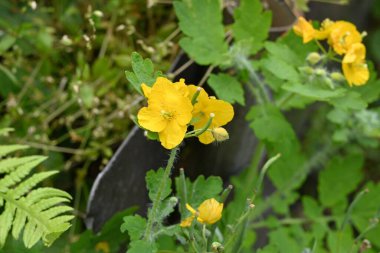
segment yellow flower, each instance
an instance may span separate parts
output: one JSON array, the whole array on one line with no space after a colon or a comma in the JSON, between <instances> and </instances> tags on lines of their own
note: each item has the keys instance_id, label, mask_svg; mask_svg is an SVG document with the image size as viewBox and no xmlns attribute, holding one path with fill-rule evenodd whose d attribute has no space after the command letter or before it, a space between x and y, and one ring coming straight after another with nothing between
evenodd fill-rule
<instances>
[{"instance_id":1,"label":"yellow flower","mask_svg":"<svg viewBox=\"0 0 380 253\"><path fill-rule=\"evenodd\" d=\"M350 86L354 85L358 86L363 85L368 81L369 77L369 73L367 65L365 62L366 48L362 43L354 43L351 47L346 54L343 59L342 64L343 73Z\"/></svg>"},{"instance_id":2,"label":"yellow flower","mask_svg":"<svg viewBox=\"0 0 380 253\"><path fill-rule=\"evenodd\" d=\"M109 253L110 253L110 247L108 243L109 242L103 241L98 242L95 246L95 248L96 252Z\"/></svg>"},{"instance_id":3,"label":"yellow flower","mask_svg":"<svg viewBox=\"0 0 380 253\"><path fill-rule=\"evenodd\" d=\"M303 17L299 17L297 23L293 26L293 30L295 33L303 38L303 43L307 43L315 39L320 40L327 38L327 33L323 30L319 31L321 30L314 29L311 22L309 20L309 22Z\"/></svg>"},{"instance_id":4,"label":"yellow flower","mask_svg":"<svg viewBox=\"0 0 380 253\"><path fill-rule=\"evenodd\" d=\"M180 226L182 227L186 227L191 226L191 224L194 218L197 217L197 221L203 224L208 224L210 225L215 223L220 220L222 216L223 204L224 203L219 203L218 201L213 198L211 198L211 199L204 200L200 206L199 206L197 211L194 209L188 204L186 204L186 208L192 213L192 215L181 222Z\"/></svg>"},{"instance_id":5,"label":"yellow flower","mask_svg":"<svg viewBox=\"0 0 380 253\"><path fill-rule=\"evenodd\" d=\"M337 21L335 22L330 22L327 24L323 25L328 32L328 42L333 48L336 53L340 55L345 54L350 48L353 44L362 42L362 38L361 34L357 31L356 27L352 23L344 21Z\"/></svg>"},{"instance_id":6,"label":"yellow flower","mask_svg":"<svg viewBox=\"0 0 380 253\"><path fill-rule=\"evenodd\" d=\"M224 125L231 121L234 115L234 111L232 105L227 102L210 97L208 95L202 88L194 106L193 115L193 120L191 124L194 126L194 130L202 129L206 125L210 118L210 114L215 114L211 124L208 129L209 130L198 136L200 142L204 144L209 144L216 140L215 139L212 133L212 129L223 126ZM188 85L189 95L190 100L196 91L197 91L198 87L193 85Z\"/></svg>"},{"instance_id":7,"label":"yellow flower","mask_svg":"<svg viewBox=\"0 0 380 253\"><path fill-rule=\"evenodd\" d=\"M144 84L142 86L143 93L148 99L148 106L140 109L137 116L139 125L152 132L157 132L161 143L166 149L172 149L181 143L184 138L187 128L187 124L191 121L193 107L187 95L188 91L183 88L184 82L174 83L165 78L159 77L151 88Z\"/></svg>"}]
</instances>

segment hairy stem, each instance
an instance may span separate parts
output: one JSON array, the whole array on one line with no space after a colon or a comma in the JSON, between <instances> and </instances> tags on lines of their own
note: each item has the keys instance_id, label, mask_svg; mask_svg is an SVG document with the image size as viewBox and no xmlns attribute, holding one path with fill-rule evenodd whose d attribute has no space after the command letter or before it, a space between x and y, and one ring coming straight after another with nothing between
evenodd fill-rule
<instances>
[{"instance_id":1,"label":"hairy stem","mask_svg":"<svg viewBox=\"0 0 380 253\"><path fill-rule=\"evenodd\" d=\"M169 159L162 178L155 198L153 202L152 207L148 215L148 219L146 229L144 235L144 240L153 241L152 232L153 225L156 220L156 213L157 213L162 201L161 197L164 190L166 188L167 182L170 178L171 169L172 169L175 159L177 153L179 149L177 146L176 148L172 149L170 153Z\"/></svg>"}]
</instances>

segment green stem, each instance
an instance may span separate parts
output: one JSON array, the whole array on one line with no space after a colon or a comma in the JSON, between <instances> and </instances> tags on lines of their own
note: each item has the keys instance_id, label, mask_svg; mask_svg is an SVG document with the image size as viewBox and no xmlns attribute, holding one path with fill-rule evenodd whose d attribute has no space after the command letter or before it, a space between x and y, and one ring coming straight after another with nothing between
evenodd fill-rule
<instances>
[{"instance_id":1,"label":"green stem","mask_svg":"<svg viewBox=\"0 0 380 253\"><path fill-rule=\"evenodd\" d=\"M202 129L197 129L186 134L185 137L186 138L197 136L201 135L202 134L206 131L208 130L211 125L212 121L215 116L212 112L210 115L210 117L206 124L204 125Z\"/></svg>"},{"instance_id":2,"label":"green stem","mask_svg":"<svg viewBox=\"0 0 380 253\"><path fill-rule=\"evenodd\" d=\"M259 100L261 100L267 103L271 102L270 101L270 98L265 88L265 85L259 77L247 58L243 57L237 57L237 60L238 64L248 71L251 81L256 84L261 92L261 96L258 92L255 91L254 87L250 87L251 83L248 83L249 86L248 86L257 98Z\"/></svg>"},{"instance_id":3,"label":"green stem","mask_svg":"<svg viewBox=\"0 0 380 253\"><path fill-rule=\"evenodd\" d=\"M367 193L368 193L368 189L365 189L360 192L359 192L350 205L345 215L344 220L340 229L342 231L343 231L346 225L349 221L351 217L351 214L353 209L361 198Z\"/></svg>"},{"instance_id":4,"label":"green stem","mask_svg":"<svg viewBox=\"0 0 380 253\"><path fill-rule=\"evenodd\" d=\"M268 160L264 165L259 175L259 177L252 197L252 201L254 201L261 188L262 183L265 175L267 171L273 163L277 161L281 156L281 154L277 154L277 155Z\"/></svg>"},{"instance_id":5,"label":"green stem","mask_svg":"<svg viewBox=\"0 0 380 253\"><path fill-rule=\"evenodd\" d=\"M152 229L153 225L156 220L156 213L157 213L162 201L161 196L167 184L167 181L170 180L170 175L175 159L177 153L179 149L177 146L176 148L175 148L171 150L169 159L159 186L155 199L153 200L153 204L151 209L148 215L148 219L146 229L144 235L144 240L153 241L152 234L153 234Z\"/></svg>"},{"instance_id":6,"label":"green stem","mask_svg":"<svg viewBox=\"0 0 380 253\"><path fill-rule=\"evenodd\" d=\"M181 218L185 218L181 215L184 215L186 209L187 197L187 189L185 176L183 167L182 169L181 167L180 172L180 179L179 177L181 188L180 186L181 191L180 208Z\"/></svg>"}]
</instances>

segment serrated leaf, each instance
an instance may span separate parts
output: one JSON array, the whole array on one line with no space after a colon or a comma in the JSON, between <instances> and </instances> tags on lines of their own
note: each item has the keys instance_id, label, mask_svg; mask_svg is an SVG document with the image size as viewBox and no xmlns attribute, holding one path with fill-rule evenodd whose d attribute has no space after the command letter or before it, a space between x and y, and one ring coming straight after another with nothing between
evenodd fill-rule
<instances>
[{"instance_id":1,"label":"serrated leaf","mask_svg":"<svg viewBox=\"0 0 380 253\"><path fill-rule=\"evenodd\" d=\"M143 59L143 57L136 52L133 52L131 56L131 61L133 72L129 71L125 71L125 73L126 77L136 91L143 95L141 88L141 84L143 83L149 86L152 86L157 78L158 77L163 75L160 71L154 71L154 67L152 61L149 59Z\"/></svg>"},{"instance_id":2,"label":"serrated leaf","mask_svg":"<svg viewBox=\"0 0 380 253\"><path fill-rule=\"evenodd\" d=\"M179 43L180 45L187 54L198 63L202 65L206 65L210 64L217 65L223 62L224 55L227 53L228 46L224 39L225 36L222 21L222 9L220 5L220 1L212 0L194 0L192 1L174 1L174 8L179 21L179 26L181 30L186 36L181 39Z\"/></svg>"},{"instance_id":3,"label":"serrated leaf","mask_svg":"<svg viewBox=\"0 0 380 253\"><path fill-rule=\"evenodd\" d=\"M128 253L153 253L157 252L157 246L153 243L146 241L139 240L137 241L133 241L130 245L130 249L129 247Z\"/></svg>"},{"instance_id":4,"label":"serrated leaf","mask_svg":"<svg viewBox=\"0 0 380 253\"><path fill-rule=\"evenodd\" d=\"M236 102L242 105L244 105L245 104L244 93L243 87L239 81L229 75L225 74L211 74L208 80L208 82L209 86L213 89L217 96L217 97L230 103L234 103Z\"/></svg>"},{"instance_id":5,"label":"serrated leaf","mask_svg":"<svg viewBox=\"0 0 380 253\"><path fill-rule=\"evenodd\" d=\"M361 232L363 232L373 223L375 218L380 218L380 184L375 184L371 182L367 183L363 189L368 189L368 193L361 197L360 199L353 208L351 218L356 228ZM365 238L369 239L376 247L380 247L380 241L378 240L380 232L380 228L379 223L374 229L365 234Z\"/></svg>"},{"instance_id":6,"label":"serrated leaf","mask_svg":"<svg viewBox=\"0 0 380 253\"><path fill-rule=\"evenodd\" d=\"M278 108L270 104L262 104L264 105L253 106L247 115L247 120L251 122L250 125L256 136L265 143L269 152L269 155L273 156L281 152L281 158L272 165L268 173L272 181L277 188L280 189L286 186L292 188L296 188L304 179L306 175L302 171L305 158L300 151L300 145L295 133L290 123L286 119Z\"/></svg>"},{"instance_id":7,"label":"serrated leaf","mask_svg":"<svg viewBox=\"0 0 380 253\"><path fill-rule=\"evenodd\" d=\"M361 110L366 109L367 105L366 101L364 101L359 93L352 91L348 91L344 97L338 97L330 99L329 98L329 103L333 105L333 106L337 108L349 110L349 109L356 110Z\"/></svg>"},{"instance_id":8,"label":"serrated leaf","mask_svg":"<svg viewBox=\"0 0 380 253\"><path fill-rule=\"evenodd\" d=\"M271 20L272 16L270 11L263 11L262 3L258 0L242 0L239 7L235 10L234 14L234 18L235 22L232 26L233 33L235 40L239 41L244 40L251 40L251 53L254 54L258 52L263 46L263 42L267 39L269 31L271 24Z\"/></svg>"},{"instance_id":9,"label":"serrated leaf","mask_svg":"<svg viewBox=\"0 0 380 253\"><path fill-rule=\"evenodd\" d=\"M9 154L13 152L21 150L26 149L29 147L25 145L1 145L0 148L0 158Z\"/></svg>"},{"instance_id":10,"label":"serrated leaf","mask_svg":"<svg viewBox=\"0 0 380 253\"><path fill-rule=\"evenodd\" d=\"M359 153L351 154L345 157L338 156L333 158L328 164L324 170L319 174L319 182L318 186L319 198L322 205L326 207L331 207L337 204L341 200L346 198L349 193L353 192L361 181L363 177L362 171L361 170L363 165L364 159L363 155Z\"/></svg>"},{"instance_id":11,"label":"serrated leaf","mask_svg":"<svg viewBox=\"0 0 380 253\"><path fill-rule=\"evenodd\" d=\"M202 175L201 175L192 183L188 179L186 183L187 189L187 199L189 204L196 208L205 200L211 198L217 198L218 195L222 192L223 188L223 183L220 177L212 176L208 177L207 179Z\"/></svg>"},{"instance_id":12,"label":"serrated leaf","mask_svg":"<svg viewBox=\"0 0 380 253\"><path fill-rule=\"evenodd\" d=\"M330 101L328 100L334 98L343 97L346 93L346 89L340 88L333 90L326 88L319 87L314 85L310 85L306 84L304 85L297 83L288 83L282 87L284 89L295 93L299 95L314 99L314 100L325 101Z\"/></svg>"},{"instance_id":13,"label":"serrated leaf","mask_svg":"<svg viewBox=\"0 0 380 253\"><path fill-rule=\"evenodd\" d=\"M120 228L121 232L123 233L127 230L131 241L135 241L140 239L143 235L146 228L146 219L145 219L138 215L133 215L135 216L127 216L123 218L123 223Z\"/></svg>"},{"instance_id":14,"label":"serrated leaf","mask_svg":"<svg viewBox=\"0 0 380 253\"><path fill-rule=\"evenodd\" d=\"M260 66L268 71L280 79L295 82L299 82L299 80L300 76L295 67L280 59L274 57L270 57L264 59L260 61Z\"/></svg>"},{"instance_id":15,"label":"serrated leaf","mask_svg":"<svg viewBox=\"0 0 380 253\"><path fill-rule=\"evenodd\" d=\"M152 170L148 171L145 178L146 179L146 183L149 194L149 198L153 201L156 199L158 190L161 184L161 182L164 177L164 170L165 169L161 168L156 171ZM170 195L171 191L171 180L167 180L165 190L164 188L159 199L159 201L163 200L164 199Z\"/></svg>"},{"instance_id":16,"label":"serrated leaf","mask_svg":"<svg viewBox=\"0 0 380 253\"><path fill-rule=\"evenodd\" d=\"M288 45L278 42L265 42L265 49L273 56L293 66L300 66L304 64L305 63L305 59L300 58L295 51L292 50Z\"/></svg>"}]
</instances>

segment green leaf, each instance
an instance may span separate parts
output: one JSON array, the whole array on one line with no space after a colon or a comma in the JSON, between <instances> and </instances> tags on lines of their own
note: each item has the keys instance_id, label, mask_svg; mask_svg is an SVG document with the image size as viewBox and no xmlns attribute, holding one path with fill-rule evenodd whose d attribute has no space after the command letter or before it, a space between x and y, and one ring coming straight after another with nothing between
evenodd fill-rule
<instances>
[{"instance_id":1,"label":"green leaf","mask_svg":"<svg viewBox=\"0 0 380 253\"><path fill-rule=\"evenodd\" d=\"M299 237L297 241L292 235L290 229L286 228L279 228L279 229L271 231L269 234L270 242L271 245L275 245L280 250L277 252L284 253L297 252L301 252L303 247L302 243Z\"/></svg>"},{"instance_id":2,"label":"green leaf","mask_svg":"<svg viewBox=\"0 0 380 253\"><path fill-rule=\"evenodd\" d=\"M362 86L357 86L350 88L354 91L360 93L362 97L367 103L371 103L377 101L380 95L380 79L378 79L376 70L373 63L369 61L368 63L368 67L370 72L370 78L366 84Z\"/></svg>"},{"instance_id":3,"label":"green leaf","mask_svg":"<svg viewBox=\"0 0 380 253\"><path fill-rule=\"evenodd\" d=\"M275 76L283 80L286 80L294 82L299 82L299 74L294 66L290 65L286 62L278 58L274 57L270 57L260 61L261 65L260 66L265 69L267 70Z\"/></svg>"},{"instance_id":4,"label":"green leaf","mask_svg":"<svg viewBox=\"0 0 380 253\"><path fill-rule=\"evenodd\" d=\"M216 74L211 74L208 80L208 82L209 86L213 89L217 96L217 97L230 103L234 103L236 102L242 105L246 104L245 103L244 95L244 91L242 86L240 82L239 82L234 78L229 75L225 74L221 74L215 75Z\"/></svg>"},{"instance_id":5,"label":"green leaf","mask_svg":"<svg viewBox=\"0 0 380 253\"><path fill-rule=\"evenodd\" d=\"M292 127L278 108L270 104L253 106L247 115L247 120L251 121L250 126L256 136L265 143L271 157L272 156L281 153L281 158L272 165L268 172L268 174L276 187L280 189L286 186L290 189L298 186L303 180L305 176L302 170L305 159L300 150L300 144Z\"/></svg>"},{"instance_id":6,"label":"green leaf","mask_svg":"<svg viewBox=\"0 0 380 253\"><path fill-rule=\"evenodd\" d=\"M328 248L330 249L330 252L339 253L346 253L351 251L354 244L354 242L352 232L349 228L344 231L332 231L328 234L327 241Z\"/></svg>"},{"instance_id":7,"label":"green leaf","mask_svg":"<svg viewBox=\"0 0 380 253\"><path fill-rule=\"evenodd\" d=\"M367 107L367 103L363 100L360 94L360 93L352 91L348 91L344 97L338 97L330 99L329 102L335 107L343 109L362 110L366 108Z\"/></svg>"},{"instance_id":8,"label":"green leaf","mask_svg":"<svg viewBox=\"0 0 380 253\"><path fill-rule=\"evenodd\" d=\"M333 158L328 164L324 170L319 174L319 182L318 186L319 198L322 205L326 207L331 207L339 203L339 201L344 200L349 193L353 192L361 181L363 177L362 171L361 170L363 165L364 159L363 155L360 153L356 153L342 157L338 156Z\"/></svg>"},{"instance_id":9,"label":"green leaf","mask_svg":"<svg viewBox=\"0 0 380 253\"><path fill-rule=\"evenodd\" d=\"M10 48L15 43L16 39L16 38L8 34L4 35L0 41L0 55L2 54Z\"/></svg>"},{"instance_id":10,"label":"green leaf","mask_svg":"<svg viewBox=\"0 0 380 253\"><path fill-rule=\"evenodd\" d=\"M323 216L323 209L318 203L315 199L309 196L303 196L302 198L302 202L304 210L304 214L308 217L312 219L314 219L319 218Z\"/></svg>"},{"instance_id":11,"label":"green leaf","mask_svg":"<svg viewBox=\"0 0 380 253\"><path fill-rule=\"evenodd\" d=\"M153 253L157 252L157 246L153 243L146 241L139 240L137 241L133 241L130 245L130 249L129 247L128 253Z\"/></svg>"},{"instance_id":12,"label":"green leaf","mask_svg":"<svg viewBox=\"0 0 380 253\"><path fill-rule=\"evenodd\" d=\"M270 11L263 11L262 3L258 0L242 0L239 7L235 10L234 14L234 18L235 22L232 26L233 33L235 40L239 41L243 40L247 40L251 41L251 53L254 54L258 52L263 46L263 42L267 39L270 27L271 27L271 20L272 16Z\"/></svg>"},{"instance_id":13,"label":"green leaf","mask_svg":"<svg viewBox=\"0 0 380 253\"><path fill-rule=\"evenodd\" d=\"M136 52L133 52L131 56L133 72L127 71L125 71L125 73L126 77L135 89L137 91L142 95L143 95L141 88L141 84L143 83L149 86L152 86L157 78L158 77L163 75L160 71L154 71L154 67L152 61L149 59L143 59L143 57Z\"/></svg>"},{"instance_id":14,"label":"green leaf","mask_svg":"<svg viewBox=\"0 0 380 253\"><path fill-rule=\"evenodd\" d=\"M374 218L380 219L380 184L375 184L371 182L366 184L364 188L368 189L368 193L361 197L361 198L356 204L353 209L351 217L354 225L361 232L365 231L374 222ZM371 242L373 244L380 248L379 233L380 235L380 227L378 223L377 226L372 230L365 234L365 238L369 239Z\"/></svg>"},{"instance_id":15,"label":"green leaf","mask_svg":"<svg viewBox=\"0 0 380 253\"><path fill-rule=\"evenodd\" d=\"M152 201L156 199L156 197L161 181L164 176L164 170L165 169L161 168L156 171L152 170L148 171L146 175L146 182L147 188L149 192L149 197ZM165 190L164 188L160 197L160 200L163 200L170 195L171 191L171 180L168 180L166 184Z\"/></svg>"},{"instance_id":16,"label":"green leaf","mask_svg":"<svg viewBox=\"0 0 380 253\"><path fill-rule=\"evenodd\" d=\"M286 83L282 88L288 91L294 92L295 93L299 95L314 99L315 100L323 101L327 101L330 99L334 98L343 97L346 93L346 89L342 88L338 88L334 90L333 90L326 88L319 87L315 85L306 84L304 85L297 83Z\"/></svg>"},{"instance_id":17,"label":"green leaf","mask_svg":"<svg viewBox=\"0 0 380 253\"><path fill-rule=\"evenodd\" d=\"M135 241L140 239L143 235L146 227L146 219L138 215L134 215L136 216L127 216L123 218L123 223L120 228L122 233L126 232L127 230L131 241Z\"/></svg>"},{"instance_id":18,"label":"green leaf","mask_svg":"<svg viewBox=\"0 0 380 253\"><path fill-rule=\"evenodd\" d=\"M265 49L273 56L293 66L300 66L304 64L305 63L305 59L300 58L295 51L292 50L288 45L278 42L266 42L265 45Z\"/></svg>"},{"instance_id":19,"label":"green leaf","mask_svg":"<svg viewBox=\"0 0 380 253\"><path fill-rule=\"evenodd\" d=\"M206 179L202 174L192 183L188 178L186 179L187 197L187 202L196 209L204 200L212 198L217 198L220 193L222 192L223 188L223 183L220 177L211 176ZM180 186L179 182L180 178L178 176L176 179L176 188L177 192L180 192L179 186Z\"/></svg>"},{"instance_id":20,"label":"green leaf","mask_svg":"<svg viewBox=\"0 0 380 253\"><path fill-rule=\"evenodd\" d=\"M174 8L179 21L179 26L181 30L186 36L181 39L179 43L180 45L187 54L198 63L202 65L207 65L209 64L218 65L222 63L228 48L227 44L224 40L225 35L222 20L222 9L220 5L220 1L214 0L195 0L191 1L174 1Z\"/></svg>"},{"instance_id":21,"label":"green leaf","mask_svg":"<svg viewBox=\"0 0 380 253\"><path fill-rule=\"evenodd\" d=\"M84 106L87 108L92 108L94 96L94 90L92 86L88 85L83 85L81 86L80 87L79 92L78 94L80 98L83 102Z\"/></svg>"}]
</instances>

